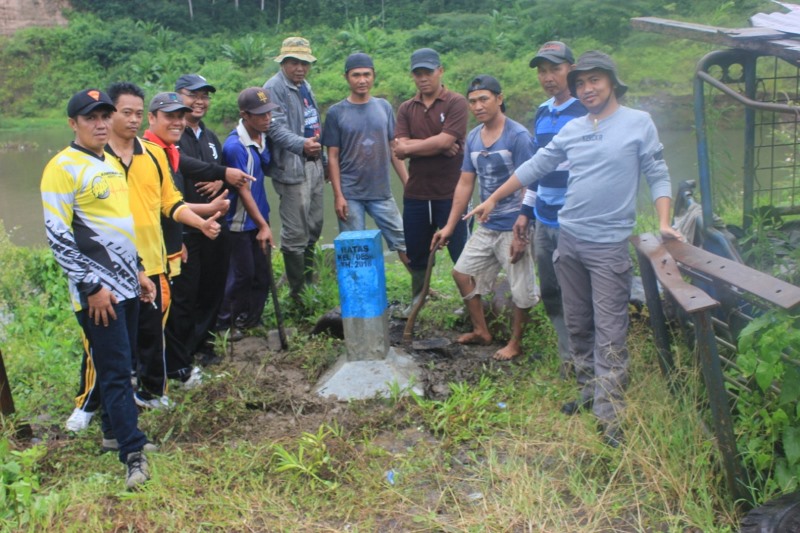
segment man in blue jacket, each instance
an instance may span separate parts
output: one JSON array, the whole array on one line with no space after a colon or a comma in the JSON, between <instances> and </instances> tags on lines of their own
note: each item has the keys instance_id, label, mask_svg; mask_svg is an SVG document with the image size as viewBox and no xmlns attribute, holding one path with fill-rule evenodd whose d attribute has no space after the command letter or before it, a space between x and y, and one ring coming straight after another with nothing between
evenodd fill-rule
<instances>
[{"instance_id":1,"label":"man in blue jacket","mask_svg":"<svg viewBox=\"0 0 800 533\"><path fill-rule=\"evenodd\" d=\"M219 323L245 328L258 325L265 305L269 287L267 272L266 254L271 253L272 235L268 222L270 209L264 185L265 171L271 161L266 133L269 129L272 113L278 106L271 101L266 91L259 87L251 87L242 91L237 98L241 117L238 125L227 138L223 146L223 156L228 165L242 170L257 180L238 190L249 189L250 195L242 195L237 192L231 193L231 207L226 218L229 227L232 248L224 299L218 319Z\"/></svg>"}]
</instances>

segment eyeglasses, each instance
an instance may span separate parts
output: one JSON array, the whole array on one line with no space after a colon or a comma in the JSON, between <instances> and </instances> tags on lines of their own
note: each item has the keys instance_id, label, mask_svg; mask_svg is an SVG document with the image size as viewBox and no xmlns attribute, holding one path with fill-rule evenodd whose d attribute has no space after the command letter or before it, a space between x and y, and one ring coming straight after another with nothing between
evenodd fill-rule
<instances>
[{"instance_id":1,"label":"eyeglasses","mask_svg":"<svg viewBox=\"0 0 800 533\"><path fill-rule=\"evenodd\" d=\"M189 91L179 93L183 96L188 97L196 100L209 101L211 100L211 96L209 93Z\"/></svg>"}]
</instances>

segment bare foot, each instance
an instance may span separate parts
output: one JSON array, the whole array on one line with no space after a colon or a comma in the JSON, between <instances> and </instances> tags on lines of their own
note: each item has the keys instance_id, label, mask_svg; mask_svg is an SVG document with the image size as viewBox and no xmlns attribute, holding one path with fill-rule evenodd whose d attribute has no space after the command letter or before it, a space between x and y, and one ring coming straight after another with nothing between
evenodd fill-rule
<instances>
[{"instance_id":1,"label":"bare foot","mask_svg":"<svg viewBox=\"0 0 800 533\"><path fill-rule=\"evenodd\" d=\"M493 359L500 361L505 361L510 360L520 355L522 353L517 349L508 345L503 348L499 350L493 355Z\"/></svg>"},{"instance_id":2,"label":"bare foot","mask_svg":"<svg viewBox=\"0 0 800 533\"><path fill-rule=\"evenodd\" d=\"M462 335L457 338L456 342L463 345L479 345L484 346L488 345L492 342L492 338L490 335L486 336L479 334L475 332L471 332Z\"/></svg>"}]
</instances>

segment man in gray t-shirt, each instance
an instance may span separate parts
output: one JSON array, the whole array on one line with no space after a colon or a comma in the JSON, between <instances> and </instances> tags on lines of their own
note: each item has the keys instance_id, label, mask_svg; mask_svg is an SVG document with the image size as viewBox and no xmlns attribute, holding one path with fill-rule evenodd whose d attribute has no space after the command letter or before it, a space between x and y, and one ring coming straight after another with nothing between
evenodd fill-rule
<instances>
[{"instance_id":1,"label":"man in gray t-shirt","mask_svg":"<svg viewBox=\"0 0 800 533\"><path fill-rule=\"evenodd\" d=\"M628 241L635 225L637 192L641 173L646 177L656 209L661 235L665 238L684 239L670 224L671 189L669 172L663 158L663 148L649 114L623 106L618 102L628 87L620 80L613 60L603 52L589 51L582 55L568 76L569 91L588 109L588 115L570 121L532 158L518 168L513 176L484 202L467 215L486 220L499 200L553 171L564 161L569 160L570 168L564 206L558 213L560 235L553 261L560 286L571 353L581 394L580 398L563 406L562 413L571 414L592 407L608 445L618 446L621 440L620 415L625 406L624 391L628 381L628 353L626 342L628 323L628 303L632 272Z\"/></svg>"},{"instance_id":2,"label":"man in gray t-shirt","mask_svg":"<svg viewBox=\"0 0 800 533\"><path fill-rule=\"evenodd\" d=\"M365 53L355 53L348 57L345 64L345 76L350 88L350 96L329 108L321 143L328 149L328 171L334 194L334 204L340 231L353 231L365 229L365 214L369 213L381 231L390 249L397 251L403 264L408 264L401 216L391 192L390 181L390 164L394 167L403 185L408 181L406 166L392 155L391 143L394 136L394 117L390 104L384 99L372 97L370 93L375 77L373 60Z\"/></svg>"}]
</instances>

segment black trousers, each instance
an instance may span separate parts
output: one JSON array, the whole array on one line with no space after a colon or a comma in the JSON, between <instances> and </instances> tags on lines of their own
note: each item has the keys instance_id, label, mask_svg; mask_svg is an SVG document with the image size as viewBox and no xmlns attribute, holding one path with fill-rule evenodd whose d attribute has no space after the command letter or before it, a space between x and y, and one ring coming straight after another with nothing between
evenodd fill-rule
<instances>
[{"instance_id":1,"label":"black trousers","mask_svg":"<svg viewBox=\"0 0 800 533\"><path fill-rule=\"evenodd\" d=\"M194 362L194 355L206 340L210 338L210 331L214 325L223 300L231 249L229 230L222 223L222 230L216 240L212 240L199 233L186 233L183 238L188 254L188 261L181 264L181 273L173 279L172 290L172 306L165 330L167 371L169 377L177 378L190 371Z\"/></svg>"}]
</instances>

